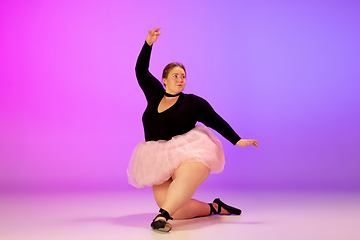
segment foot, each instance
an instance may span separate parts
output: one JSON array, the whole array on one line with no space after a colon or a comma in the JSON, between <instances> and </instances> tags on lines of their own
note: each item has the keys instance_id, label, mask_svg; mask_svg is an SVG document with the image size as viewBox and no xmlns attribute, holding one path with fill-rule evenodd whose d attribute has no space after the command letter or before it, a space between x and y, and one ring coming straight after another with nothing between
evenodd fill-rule
<instances>
[{"instance_id":1,"label":"foot","mask_svg":"<svg viewBox=\"0 0 360 240\"><path fill-rule=\"evenodd\" d=\"M166 218L161 216L161 212L160 211L156 217L155 217L153 221L156 221L161 220L166 222Z\"/></svg>"},{"instance_id":2,"label":"foot","mask_svg":"<svg viewBox=\"0 0 360 240\"><path fill-rule=\"evenodd\" d=\"M172 219L167 211L161 208L159 214L155 217L151 224L152 229L157 231L164 232L168 232L170 231L172 227L170 223L167 222L168 219Z\"/></svg>"},{"instance_id":3,"label":"foot","mask_svg":"<svg viewBox=\"0 0 360 240\"><path fill-rule=\"evenodd\" d=\"M241 214L241 210L237 208L230 206L224 203L218 198L214 200L213 203L209 203L210 209L210 214L208 215L217 214L228 215L232 214L239 215Z\"/></svg>"},{"instance_id":4,"label":"foot","mask_svg":"<svg viewBox=\"0 0 360 240\"><path fill-rule=\"evenodd\" d=\"M226 210L223 208L221 208L221 210L219 214L222 215L230 215L230 213ZM218 211L218 207L219 207L217 203L212 203L212 205L216 211L217 213ZM213 212L211 215L214 214Z\"/></svg>"}]
</instances>

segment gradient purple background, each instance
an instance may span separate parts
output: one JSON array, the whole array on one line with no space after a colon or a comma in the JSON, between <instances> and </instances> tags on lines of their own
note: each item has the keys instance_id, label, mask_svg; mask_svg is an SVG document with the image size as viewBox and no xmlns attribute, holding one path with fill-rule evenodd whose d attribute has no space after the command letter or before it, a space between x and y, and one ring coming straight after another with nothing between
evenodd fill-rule
<instances>
[{"instance_id":1,"label":"gradient purple background","mask_svg":"<svg viewBox=\"0 0 360 240\"><path fill-rule=\"evenodd\" d=\"M360 189L360 66L360 1L318 1L314 0L290 1L281 0L267 1L115 1L86 0L40 1L1 1L0 8L0 189L108 189L131 188L127 183L126 168L133 149L143 138L141 117L146 104L145 98L136 81L134 71L136 59L150 28L161 25L163 33L153 48L150 70L159 79L163 68L168 62L177 61L184 63L187 69L187 85L185 91L204 97L215 109L244 138L254 138L260 142L260 149L235 147L221 137L227 162L223 174L211 175L204 185L209 187L223 185L240 189L274 188L299 189Z\"/></svg>"}]
</instances>

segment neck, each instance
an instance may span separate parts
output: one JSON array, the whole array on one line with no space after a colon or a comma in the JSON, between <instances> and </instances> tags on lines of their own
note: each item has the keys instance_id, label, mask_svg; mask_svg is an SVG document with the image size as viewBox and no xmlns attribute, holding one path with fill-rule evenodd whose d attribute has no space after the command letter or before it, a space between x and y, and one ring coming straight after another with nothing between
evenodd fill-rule
<instances>
[{"instance_id":1,"label":"neck","mask_svg":"<svg viewBox=\"0 0 360 240\"><path fill-rule=\"evenodd\" d=\"M175 97L181 94L181 92L178 93L173 95L174 94L170 94L166 92L165 91L165 96L168 97Z\"/></svg>"}]
</instances>

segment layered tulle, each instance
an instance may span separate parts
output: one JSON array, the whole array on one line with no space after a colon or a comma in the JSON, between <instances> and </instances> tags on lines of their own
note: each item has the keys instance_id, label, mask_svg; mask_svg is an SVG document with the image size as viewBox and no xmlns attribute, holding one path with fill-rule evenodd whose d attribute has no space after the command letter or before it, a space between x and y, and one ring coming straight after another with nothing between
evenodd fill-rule
<instances>
[{"instance_id":1,"label":"layered tulle","mask_svg":"<svg viewBox=\"0 0 360 240\"><path fill-rule=\"evenodd\" d=\"M157 141L143 141L137 145L132 155L127 171L129 182L132 185L139 188L145 186L160 185L171 177L174 172L182 163L193 162L201 162L210 168L212 173L218 173L223 170L225 162L223 149L220 141L210 130L203 126L197 126L186 134L174 136L170 141L161 140Z\"/></svg>"}]
</instances>

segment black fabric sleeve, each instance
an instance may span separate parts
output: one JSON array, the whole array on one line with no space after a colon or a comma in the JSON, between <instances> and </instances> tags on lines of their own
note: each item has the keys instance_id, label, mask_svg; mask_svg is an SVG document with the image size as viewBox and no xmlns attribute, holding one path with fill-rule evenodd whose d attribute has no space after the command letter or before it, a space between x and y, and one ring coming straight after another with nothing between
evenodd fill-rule
<instances>
[{"instance_id":1,"label":"black fabric sleeve","mask_svg":"<svg viewBox=\"0 0 360 240\"><path fill-rule=\"evenodd\" d=\"M150 46L145 42L139 55L137 61L135 69L137 79L139 84L145 95L148 102L149 102L152 97L159 91L164 91L164 89L161 84L149 71L149 66L152 47L153 46Z\"/></svg>"},{"instance_id":2,"label":"black fabric sleeve","mask_svg":"<svg viewBox=\"0 0 360 240\"><path fill-rule=\"evenodd\" d=\"M223 118L219 115L218 115L207 101L199 97L198 96L196 100L197 104L197 115L198 121L215 130L234 145L241 139L240 137Z\"/></svg>"}]
</instances>

